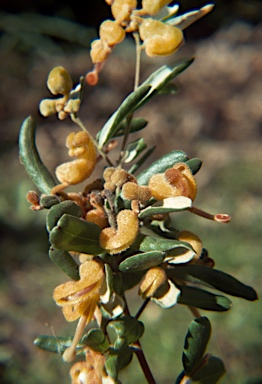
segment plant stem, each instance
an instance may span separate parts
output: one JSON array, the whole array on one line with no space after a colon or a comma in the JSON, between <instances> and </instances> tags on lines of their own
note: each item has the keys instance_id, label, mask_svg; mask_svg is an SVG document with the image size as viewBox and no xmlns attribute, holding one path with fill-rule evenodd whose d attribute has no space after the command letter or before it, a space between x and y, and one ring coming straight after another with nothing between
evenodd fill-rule
<instances>
[{"instance_id":1,"label":"plant stem","mask_svg":"<svg viewBox=\"0 0 262 384\"><path fill-rule=\"evenodd\" d=\"M136 320L137 319L139 318L146 307L150 300L148 297L143 303L142 305L135 316Z\"/></svg>"},{"instance_id":2,"label":"plant stem","mask_svg":"<svg viewBox=\"0 0 262 384\"><path fill-rule=\"evenodd\" d=\"M141 345L139 341L137 341L137 343L139 347L139 349L135 350L135 352L139 362L144 374L148 384L156 384L156 382L153 376L149 367L142 349Z\"/></svg>"}]
</instances>

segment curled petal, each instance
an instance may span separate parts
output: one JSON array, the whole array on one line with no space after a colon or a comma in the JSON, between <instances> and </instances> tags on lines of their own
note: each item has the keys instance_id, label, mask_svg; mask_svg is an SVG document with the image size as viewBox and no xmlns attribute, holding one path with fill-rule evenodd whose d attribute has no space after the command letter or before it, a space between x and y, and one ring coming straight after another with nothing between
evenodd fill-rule
<instances>
[{"instance_id":1,"label":"curled petal","mask_svg":"<svg viewBox=\"0 0 262 384\"><path fill-rule=\"evenodd\" d=\"M148 270L141 283L139 290L139 294L144 298L152 297L160 286L161 286L166 282L167 278L165 271L162 268L158 267L153 267Z\"/></svg>"},{"instance_id":2,"label":"curled petal","mask_svg":"<svg viewBox=\"0 0 262 384\"><path fill-rule=\"evenodd\" d=\"M117 230L110 227L103 229L100 235L100 243L101 247L111 254L119 253L127 249L135 240L137 236L139 228L139 221L136 213L131 210L126 209L119 212L117 216Z\"/></svg>"}]
</instances>

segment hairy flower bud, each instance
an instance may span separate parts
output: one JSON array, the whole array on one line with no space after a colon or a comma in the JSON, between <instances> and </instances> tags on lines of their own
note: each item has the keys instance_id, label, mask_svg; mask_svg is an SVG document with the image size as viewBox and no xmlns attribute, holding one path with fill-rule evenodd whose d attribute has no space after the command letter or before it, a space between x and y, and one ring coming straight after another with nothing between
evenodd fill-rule
<instances>
[{"instance_id":1,"label":"hairy flower bud","mask_svg":"<svg viewBox=\"0 0 262 384\"><path fill-rule=\"evenodd\" d=\"M158 267L153 267L148 270L141 283L139 290L139 294L143 296L143 298L152 297L158 288L163 284L164 284L167 279L165 271L162 268Z\"/></svg>"},{"instance_id":2,"label":"hairy flower bud","mask_svg":"<svg viewBox=\"0 0 262 384\"><path fill-rule=\"evenodd\" d=\"M148 18L143 21L139 27L139 31L141 39L145 42L145 50L147 55L151 57L154 56L164 56L173 54L180 46L183 41L183 34L180 29L151 18Z\"/></svg>"},{"instance_id":3,"label":"hairy flower bud","mask_svg":"<svg viewBox=\"0 0 262 384\"><path fill-rule=\"evenodd\" d=\"M61 94L64 95L69 94L73 86L72 80L69 74L66 69L61 66L56 66L58 67L53 68L49 74L47 82L47 86L50 91L53 95Z\"/></svg>"},{"instance_id":4,"label":"hairy flower bud","mask_svg":"<svg viewBox=\"0 0 262 384\"><path fill-rule=\"evenodd\" d=\"M90 55L91 59L94 64L99 63L106 61L109 56L111 52L111 49L107 43L107 42L100 39L96 39L98 40L94 40L91 45Z\"/></svg>"},{"instance_id":5,"label":"hairy flower bud","mask_svg":"<svg viewBox=\"0 0 262 384\"><path fill-rule=\"evenodd\" d=\"M113 46L120 43L124 40L125 36L125 32L123 28L118 24L114 21L110 20L105 20L100 26L99 33L101 40L106 41L109 46Z\"/></svg>"},{"instance_id":6,"label":"hairy flower bud","mask_svg":"<svg viewBox=\"0 0 262 384\"><path fill-rule=\"evenodd\" d=\"M129 22L131 11L137 8L137 0L114 0L114 1L111 7L112 14L115 19L118 23L127 22Z\"/></svg>"},{"instance_id":7,"label":"hairy flower bud","mask_svg":"<svg viewBox=\"0 0 262 384\"><path fill-rule=\"evenodd\" d=\"M162 8L167 5L172 1L169 0L142 0L142 8L145 13L149 15L154 15L160 11L161 9Z\"/></svg>"}]
</instances>

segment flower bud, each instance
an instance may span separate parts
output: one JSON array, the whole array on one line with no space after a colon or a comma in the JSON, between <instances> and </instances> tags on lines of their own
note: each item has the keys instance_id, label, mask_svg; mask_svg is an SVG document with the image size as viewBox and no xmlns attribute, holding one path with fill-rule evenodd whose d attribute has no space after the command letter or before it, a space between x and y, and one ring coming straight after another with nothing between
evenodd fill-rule
<instances>
[{"instance_id":1,"label":"flower bud","mask_svg":"<svg viewBox=\"0 0 262 384\"><path fill-rule=\"evenodd\" d=\"M107 60L107 59L111 52L111 48L108 45L106 41L103 41L99 39L92 41L90 53L91 59L94 64L97 63L101 63Z\"/></svg>"},{"instance_id":2,"label":"flower bud","mask_svg":"<svg viewBox=\"0 0 262 384\"><path fill-rule=\"evenodd\" d=\"M111 7L111 11L113 16L118 23L127 22L129 22L130 16L131 13L133 9L136 9L137 5L137 0L114 0L114 1Z\"/></svg>"},{"instance_id":3,"label":"flower bud","mask_svg":"<svg viewBox=\"0 0 262 384\"><path fill-rule=\"evenodd\" d=\"M61 94L64 95L69 94L73 86L72 80L69 74L66 69L61 66L56 66L58 67L53 68L49 74L47 82L47 86L50 91L53 95Z\"/></svg>"},{"instance_id":4,"label":"flower bud","mask_svg":"<svg viewBox=\"0 0 262 384\"><path fill-rule=\"evenodd\" d=\"M158 267L153 267L148 270L141 283L139 290L139 294L144 298L152 297L159 287L163 284L164 284L167 279L165 271L162 268Z\"/></svg>"},{"instance_id":5,"label":"flower bud","mask_svg":"<svg viewBox=\"0 0 262 384\"><path fill-rule=\"evenodd\" d=\"M47 117L56 113L57 112L56 107L56 100L50 99L44 99L40 102L39 106L39 110L42 116Z\"/></svg>"},{"instance_id":6,"label":"flower bud","mask_svg":"<svg viewBox=\"0 0 262 384\"><path fill-rule=\"evenodd\" d=\"M183 41L183 34L181 30L177 28L154 19L148 18L143 21L139 28L140 37L145 43L145 49L146 53L149 57L156 56L164 56L173 54L180 46Z\"/></svg>"},{"instance_id":7,"label":"flower bud","mask_svg":"<svg viewBox=\"0 0 262 384\"><path fill-rule=\"evenodd\" d=\"M142 8L145 13L149 15L154 15L160 11L161 9L162 8L167 5L172 1L169 0L142 0Z\"/></svg>"},{"instance_id":8,"label":"flower bud","mask_svg":"<svg viewBox=\"0 0 262 384\"><path fill-rule=\"evenodd\" d=\"M105 20L100 26L99 34L101 39L101 40L106 41L109 46L113 46L120 43L124 40L125 36L125 32L123 28L114 21L110 20Z\"/></svg>"}]
</instances>

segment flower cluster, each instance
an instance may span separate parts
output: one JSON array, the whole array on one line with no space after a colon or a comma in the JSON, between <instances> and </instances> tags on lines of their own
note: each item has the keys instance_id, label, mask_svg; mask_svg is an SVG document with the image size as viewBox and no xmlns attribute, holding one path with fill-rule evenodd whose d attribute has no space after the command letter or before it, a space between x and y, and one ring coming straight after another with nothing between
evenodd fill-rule
<instances>
[{"instance_id":1,"label":"flower cluster","mask_svg":"<svg viewBox=\"0 0 262 384\"><path fill-rule=\"evenodd\" d=\"M55 67L48 76L47 85L50 92L58 98L42 100L39 107L41 114L46 117L56 113L61 120L68 116L81 129L68 135L65 142L70 157L76 158L59 165L55 171L57 182L44 165L38 153L35 142L35 123L31 117L24 122L20 136L20 156L24 165L41 192L40 196L32 190L26 195L34 210L48 209L46 222L51 246L49 252L50 259L72 279L54 288L53 298L68 322L79 320L74 336L61 342L56 339L39 338L36 343L42 348L62 354L64 362L73 362L78 354L85 357L85 361L78 361L70 369L72 384L103 383L118 383L118 372L131 362L133 353L137 353L145 374L149 375L139 341L145 329L138 318L150 300L163 308L170 308L177 304L187 305L195 316L200 316L197 308L218 311L228 310L231 306L231 300L198 287L202 285L251 300L256 300L256 295L252 288L245 286L230 276L214 269L214 262L209 256L198 236L187 230L173 227L171 214L186 211L217 222L226 223L230 221L230 216L226 214L213 215L203 211L193 205L197 194L197 185L195 175L201 167L201 159L189 159L183 151L175 150L155 161L137 175L137 171L153 150L147 149L143 138L128 143L129 135L146 127L147 121L141 118L134 118L134 113L153 96L167 89L167 85L194 60L184 60L175 63L173 70L165 65L157 70L142 84L136 78L134 90L123 102L93 139L77 115L81 103L82 81L73 89L73 82L67 71L61 66ZM200 9L177 16L178 7L167 7L167 14L160 19L153 18L171 1L167 0L142 0L142 7L138 9L136 0L105 0L110 5L114 20L105 20L100 26L98 39L93 42L90 54L95 68L85 76L88 84L95 85L98 81L98 74L115 45L123 41L127 33L133 33L137 46L137 55L143 48L148 56L163 56L172 54L184 43L183 29L212 9L213 5L208 5ZM135 287L144 302L134 317L130 314L125 293L129 289ZM67 187L78 185L94 175L98 161L105 161L103 170L97 178L90 181L81 192L65 192ZM116 137L124 136L118 159L112 161L110 152L116 148ZM183 382L195 374L201 363L197 366L194 358L190 375L186 366ZM131 160L134 164L126 170ZM148 382L155 381L147 376Z\"/></svg>"},{"instance_id":2,"label":"flower cluster","mask_svg":"<svg viewBox=\"0 0 262 384\"><path fill-rule=\"evenodd\" d=\"M127 32L137 36L142 43L141 46L149 57L160 56L167 56L176 52L183 43L184 39L182 30L198 18L203 16L211 10L213 6L211 4L202 8L198 11L190 12L178 17L174 17L177 11L177 7L166 7L167 13L166 17L162 20L158 20L151 17L157 15L164 7L170 3L170 0L142 0L142 7L138 9L137 0L105 0L111 6L111 10L114 20L106 20L100 25L99 34L99 39L92 41L90 56L95 68L86 75L86 80L89 85L95 85L98 81L98 75L113 49L115 45L119 44L125 39Z\"/></svg>"}]
</instances>

